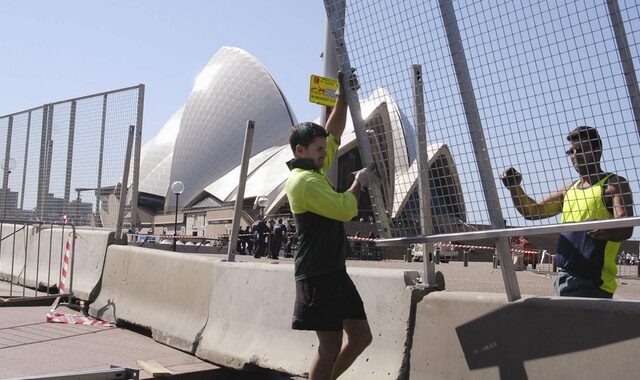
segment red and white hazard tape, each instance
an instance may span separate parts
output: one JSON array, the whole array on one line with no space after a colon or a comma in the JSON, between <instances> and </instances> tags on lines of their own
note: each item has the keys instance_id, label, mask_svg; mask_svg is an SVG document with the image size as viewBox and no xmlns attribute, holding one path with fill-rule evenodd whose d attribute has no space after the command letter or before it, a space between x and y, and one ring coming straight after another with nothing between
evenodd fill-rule
<instances>
[{"instance_id":1,"label":"red and white hazard tape","mask_svg":"<svg viewBox=\"0 0 640 380\"><path fill-rule=\"evenodd\" d=\"M80 315L68 314L56 311L54 310L57 308L62 297L58 296L55 300L46 316L46 321L52 323L76 324L83 325L89 325L105 327L112 327L113 325L107 322L98 320ZM70 260L71 244L68 238L66 243L65 256L64 254L62 271L59 286L59 293L62 294L66 291L66 281L69 271L68 269Z\"/></svg>"},{"instance_id":2,"label":"red and white hazard tape","mask_svg":"<svg viewBox=\"0 0 640 380\"><path fill-rule=\"evenodd\" d=\"M70 242L68 239L65 246L65 254L63 260L63 264L60 282L59 285L59 293L63 294L65 292L66 288L66 279L68 274L68 270L70 258Z\"/></svg>"},{"instance_id":3,"label":"red and white hazard tape","mask_svg":"<svg viewBox=\"0 0 640 380\"><path fill-rule=\"evenodd\" d=\"M165 239L170 240L174 239L195 240L229 240L227 239L223 239L219 237L205 236L182 235L159 235L139 234L133 233L129 236L140 237L138 236L147 237L153 237L158 238L161 240Z\"/></svg>"},{"instance_id":4,"label":"red and white hazard tape","mask_svg":"<svg viewBox=\"0 0 640 380\"><path fill-rule=\"evenodd\" d=\"M444 248L445 247L461 248L465 249L484 250L495 250L495 247L488 246L472 245L445 243L440 242L434 244L434 247ZM375 242L378 239L365 238L352 236L348 236L348 240L353 241ZM531 250L517 249L512 248L510 252L521 253L526 253L535 254L539 252L535 250Z\"/></svg>"},{"instance_id":5,"label":"red and white hazard tape","mask_svg":"<svg viewBox=\"0 0 640 380\"><path fill-rule=\"evenodd\" d=\"M495 247L488 246L470 245L459 244L447 243L437 243L433 246L442 248L445 247L461 248L465 249L486 250L495 250ZM526 253L535 254L539 252L535 250L528 250L511 248L511 252L520 253Z\"/></svg>"},{"instance_id":6,"label":"red and white hazard tape","mask_svg":"<svg viewBox=\"0 0 640 380\"><path fill-rule=\"evenodd\" d=\"M114 327L113 325L107 322L98 320L91 318L78 315L67 314L60 312L55 311L47 313L46 318L47 322L53 323L74 324L85 325L89 325L103 327Z\"/></svg>"},{"instance_id":7,"label":"red and white hazard tape","mask_svg":"<svg viewBox=\"0 0 640 380\"><path fill-rule=\"evenodd\" d=\"M348 240L355 241L356 241L375 242L376 240L377 239L367 238L352 236L347 236Z\"/></svg>"}]
</instances>

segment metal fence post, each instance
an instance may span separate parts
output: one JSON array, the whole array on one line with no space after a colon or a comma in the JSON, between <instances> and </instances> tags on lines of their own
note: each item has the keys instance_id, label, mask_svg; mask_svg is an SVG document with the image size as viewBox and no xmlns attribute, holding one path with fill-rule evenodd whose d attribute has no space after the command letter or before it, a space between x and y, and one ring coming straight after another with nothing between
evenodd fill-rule
<instances>
[{"instance_id":1,"label":"metal fence post","mask_svg":"<svg viewBox=\"0 0 640 380\"><path fill-rule=\"evenodd\" d=\"M120 191L120 195L117 219L116 231L115 235L117 239L122 239L122 234L123 224L124 218L125 206L127 199L127 187L130 168L134 134L135 134L135 125L130 125L129 129L123 173L122 181Z\"/></svg>"},{"instance_id":2,"label":"metal fence post","mask_svg":"<svg viewBox=\"0 0 640 380\"><path fill-rule=\"evenodd\" d=\"M35 295L37 298L38 292L39 284L39 280L40 258L41 240L41 236L42 226L44 225L40 221L36 228L37 230L38 238L36 254L36 262L35 289Z\"/></svg>"},{"instance_id":3,"label":"metal fence post","mask_svg":"<svg viewBox=\"0 0 640 380\"><path fill-rule=\"evenodd\" d=\"M430 190L428 161L426 123L424 100L424 88L422 70L421 65L412 65L412 72L413 79L412 84L415 110L416 140L415 142L417 157L419 199L420 208L421 234L424 236L433 234L433 223L431 211L431 194ZM433 243L422 243L423 249L424 282L427 287L436 287L437 283L435 277L435 263L438 259L430 253L433 252Z\"/></svg>"},{"instance_id":4,"label":"metal fence post","mask_svg":"<svg viewBox=\"0 0 640 380\"><path fill-rule=\"evenodd\" d=\"M71 256L70 260L68 289L69 295L69 304L72 304L73 291L74 265L75 256L76 240L76 224L72 222L71 227L71 231L69 240L71 240L71 250L70 254Z\"/></svg>"},{"instance_id":5,"label":"metal fence post","mask_svg":"<svg viewBox=\"0 0 640 380\"><path fill-rule=\"evenodd\" d=\"M24 197L26 185L27 172L29 152L29 147L31 128L32 113L31 109L28 113L28 117L26 134L25 149L23 166L21 187L20 198L19 212L21 213L24 207ZM21 218L22 216L20 213L19 217Z\"/></svg>"},{"instance_id":6,"label":"metal fence post","mask_svg":"<svg viewBox=\"0 0 640 380\"><path fill-rule=\"evenodd\" d=\"M75 131L77 103L75 100L71 102L69 124L67 150L66 162L65 181L63 199L63 214L70 217L68 208L69 204L71 188L71 179L72 175Z\"/></svg>"},{"instance_id":7,"label":"metal fence post","mask_svg":"<svg viewBox=\"0 0 640 380\"><path fill-rule=\"evenodd\" d=\"M142 134L143 118L144 100L145 88L144 84L140 84L138 94L137 114L136 127L135 146L133 166L133 176L131 190L131 225L137 227L139 224L138 209L138 191L140 176L141 146Z\"/></svg>"},{"instance_id":8,"label":"metal fence post","mask_svg":"<svg viewBox=\"0 0 640 380\"><path fill-rule=\"evenodd\" d=\"M244 195L247 175L251 152L255 123L256 122L248 119L245 134L244 143L241 161L241 166L235 204L228 250L228 256L227 261L231 262L235 262L235 252L239 233L240 223L240 219L244 201Z\"/></svg>"},{"instance_id":9,"label":"metal fence post","mask_svg":"<svg viewBox=\"0 0 640 380\"><path fill-rule=\"evenodd\" d=\"M22 269L23 275L23 292L22 296L25 297L25 293L27 284L26 282L27 278L28 248L29 228L27 224L26 223L23 227L24 241L24 254L23 271ZM35 288L37 289L37 284L36 282Z\"/></svg>"},{"instance_id":10,"label":"metal fence post","mask_svg":"<svg viewBox=\"0 0 640 380\"><path fill-rule=\"evenodd\" d=\"M49 286L51 279L51 265L52 257L53 235L53 223L52 221L49 225L49 236L50 234L49 241L48 263L47 274L47 295L51 294L50 293L50 286Z\"/></svg>"},{"instance_id":11,"label":"metal fence post","mask_svg":"<svg viewBox=\"0 0 640 380\"><path fill-rule=\"evenodd\" d=\"M13 116L10 116L8 120L7 134L7 138L5 152L4 162L2 167L3 171L2 194L2 218L7 221L8 217L7 208L8 204L7 200L9 191L9 187L8 183L10 171L9 167L9 163L11 154L11 145L13 125Z\"/></svg>"},{"instance_id":12,"label":"metal fence post","mask_svg":"<svg viewBox=\"0 0 640 380\"><path fill-rule=\"evenodd\" d=\"M633 59L624 27L624 24L617 0L607 0L607 3L613 31L614 33L626 82L629 97L632 107L638 135L640 136L640 90L633 62Z\"/></svg>"},{"instance_id":13,"label":"metal fence post","mask_svg":"<svg viewBox=\"0 0 640 380\"><path fill-rule=\"evenodd\" d=\"M346 74L351 73L352 68L350 62L344 36L344 1L338 0L325 0L325 5L329 24L335 40L340 71ZM368 167L373 165L374 161L368 136L362 116L359 98L356 90L347 86L345 90L346 99L349 107L358 144L359 151L363 167ZM391 237L392 232L382 193L381 186L370 186L368 190L371 198L372 208L376 216L377 229L381 237L386 238Z\"/></svg>"},{"instance_id":14,"label":"metal fence post","mask_svg":"<svg viewBox=\"0 0 640 380\"><path fill-rule=\"evenodd\" d=\"M13 290L14 276L15 254L15 241L16 225L14 221L13 225L12 240L12 248L11 253L12 257L11 262L10 285L9 298L13 297Z\"/></svg>"},{"instance_id":15,"label":"metal fence post","mask_svg":"<svg viewBox=\"0 0 640 380\"><path fill-rule=\"evenodd\" d=\"M98 190L101 189L102 183L102 178L104 155L105 136L106 128L107 102L108 98L106 93L103 96L102 108L101 123L101 129L99 150L98 163L97 183L96 187ZM100 206L101 202L100 197L96 197L95 215L98 216L101 208ZM96 220L100 221L100 218L96 216ZM102 225L97 226L102 228Z\"/></svg>"},{"instance_id":16,"label":"metal fence post","mask_svg":"<svg viewBox=\"0 0 640 380\"><path fill-rule=\"evenodd\" d=\"M452 58L465 112L484 193L493 229L499 229L504 227L504 220L500 206L492 172L477 104L461 38L453 5L452 0L439 0L439 4ZM510 247L506 237L496 238L496 247L500 257L501 270L505 285L508 301L514 301L521 298L520 291L515 272L510 256Z\"/></svg>"}]
</instances>

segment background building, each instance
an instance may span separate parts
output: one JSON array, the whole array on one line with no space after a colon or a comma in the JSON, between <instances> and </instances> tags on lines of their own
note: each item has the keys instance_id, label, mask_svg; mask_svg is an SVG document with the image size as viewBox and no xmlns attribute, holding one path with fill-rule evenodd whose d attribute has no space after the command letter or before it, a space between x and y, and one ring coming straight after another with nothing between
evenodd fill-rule
<instances>
[{"instance_id":1,"label":"background building","mask_svg":"<svg viewBox=\"0 0 640 380\"><path fill-rule=\"evenodd\" d=\"M142 226L155 226L154 232L173 232L175 200L169 185L178 180L185 184L185 191L181 194L178 205L180 226L190 235L214 235L228 233L231 216L231 207L235 202L240 170L240 163L247 119L256 121L243 204L243 224L250 224L259 211L271 215L289 215L285 184L289 173L285 163L293 157L288 142L290 128L298 122L278 86L265 67L253 56L239 48L223 47L216 53L198 76L192 92L183 107L174 113L157 135L142 148L139 197ZM361 105L367 129L371 130L371 142L383 182L385 205L394 222L413 226L419 232L419 214L415 216L418 180L413 128L387 91L379 87ZM455 164L446 144L438 143L428 147L428 164L431 168L432 215L439 230L459 230L456 226L466 220L463 198ZM338 173L336 187L338 191L345 191L353 179L350 173L362 168L352 121L349 116L338 154ZM368 195L364 192L360 201L360 215L355 219L368 221L373 216ZM266 199L264 210L255 206L258 197Z\"/></svg>"}]
</instances>

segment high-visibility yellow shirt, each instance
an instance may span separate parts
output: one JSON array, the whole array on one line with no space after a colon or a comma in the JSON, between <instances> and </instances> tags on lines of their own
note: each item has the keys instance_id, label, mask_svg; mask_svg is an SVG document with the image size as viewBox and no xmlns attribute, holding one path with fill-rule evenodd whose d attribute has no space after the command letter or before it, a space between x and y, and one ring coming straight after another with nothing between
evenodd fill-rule
<instances>
[{"instance_id":1,"label":"high-visibility yellow shirt","mask_svg":"<svg viewBox=\"0 0 640 380\"><path fill-rule=\"evenodd\" d=\"M567 239L567 246L575 248L557 252L560 256L558 262L559 266L577 275L591 278L596 286L603 290L613 294L617 287L615 278L617 273L616 259L620 246L620 242L595 240L590 238L585 231L574 233L563 233L560 240ZM609 177L614 174L609 174L594 185L583 189L577 187L580 181L576 181L564 195L562 213L562 223L580 222L591 220L600 220L613 219L613 215L607 208L603 200L603 189Z\"/></svg>"},{"instance_id":2,"label":"high-visibility yellow shirt","mask_svg":"<svg viewBox=\"0 0 640 380\"><path fill-rule=\"evenodd\" d=\"M350 192L339 193L335 191L325 174L336 156L338 148L338 143L335 137L330 134L327 138L327 152L322 170L318 170L311 159L294 159L287 163L291 171L286 187L287 195L291 211L294 215L299 242L299 247L295 262L295 278L298 280L322 274L345 270L345 263L346 257L350 252L350 248L343 225L343 221L348 221L358 215L357 198Z\"/></svg>"}]
</instances>

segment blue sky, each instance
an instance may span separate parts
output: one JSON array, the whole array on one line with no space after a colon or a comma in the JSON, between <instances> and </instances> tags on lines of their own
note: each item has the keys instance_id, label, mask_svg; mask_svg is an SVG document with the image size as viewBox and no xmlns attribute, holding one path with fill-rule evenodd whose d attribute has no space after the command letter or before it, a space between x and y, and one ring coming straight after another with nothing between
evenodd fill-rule
<instances>
[{"instance_id":1,"label":"blue sky","mask_svg":"<svg viewBox=\"0 0 640 380\"><path fill-rule=\"evenodd\" d=\"M219 48L226 45L240 47L258 58L275 78L300 121L314 119L319 115L320 107L308 102L309 78L310 74L322 74L323 64L320 55L324 47L325 11L322 1L281 0L277 1L169 1L165 0L113 1L106 2L73 0L61 2L41 1L3 2L0 11L0 73L0 116L46 103L143 83L146 87L143 135L143 142L149 140L172 114L186 101L197 75Z\"/></svg>"}]
</instances>

